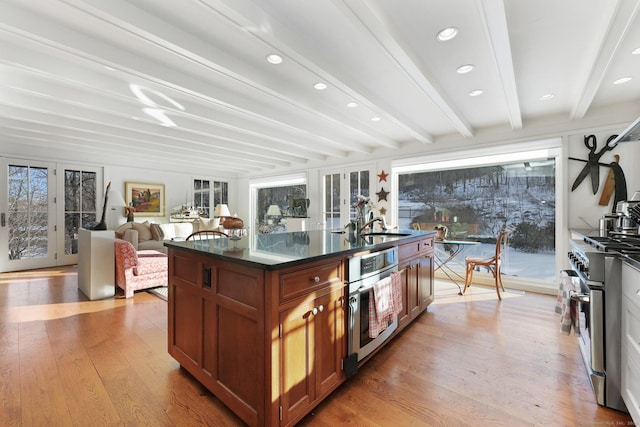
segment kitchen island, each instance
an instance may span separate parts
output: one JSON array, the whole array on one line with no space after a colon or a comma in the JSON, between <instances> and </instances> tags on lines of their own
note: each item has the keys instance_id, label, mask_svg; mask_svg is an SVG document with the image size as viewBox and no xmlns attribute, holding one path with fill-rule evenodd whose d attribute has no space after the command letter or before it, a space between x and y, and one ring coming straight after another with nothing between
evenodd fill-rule
<instances>
[{"instance_id":1,"label":"kitchen island","mask_svg":"<svg viewBox=\"0 0 640 427\"><path fill-rule=\"evenodd\" d=\"M168 352L190 373L250 426L288 426L299 421L345 380L344 362L347 357L347 322L348 298L345 282L349 257L398 246L400 269L402 273L403 309L396 334L422 313L433 299L433 240L435 232L402 230L394 234L357 236L327 231L315 231L247 236L239 240L217 239L202 241L167 242L169 261Z\"/></svg>"}]
</instances>

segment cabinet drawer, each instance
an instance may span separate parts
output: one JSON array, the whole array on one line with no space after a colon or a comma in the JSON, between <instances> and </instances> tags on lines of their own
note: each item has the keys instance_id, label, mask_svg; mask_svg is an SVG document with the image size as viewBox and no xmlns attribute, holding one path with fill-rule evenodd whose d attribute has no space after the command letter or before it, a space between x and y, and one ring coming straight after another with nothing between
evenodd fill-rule
<instances>
[{"instance_id":1,"label":"cabinet drawer","mask_svg":"<svg viewBox=\"0 0 640 427\"><path fill-rule=\"evenodd\" d=\"M421 248L421 250L424 252L432 251L433 250L434 242L433 238L426 238L428 239L424 239L420 242Z\"/></svg>"},{"instance_id":2,"label":"cabinet drawer","mask_svg":"<svg viewBox=\"0 0 640 427\"><path fill-rule=\"evenodd\" d=\"M412 242L400 245L398 249L399 253L399 260L402 261L411 258L420 254L421 250L421 246L422 242L418 240Z\"/></svg>"},{"instance_id":3,"label":"cabinet drawer","mask_svg":"<svg viewBox=\"0 0 640 427\"><path fill-rule=\"evenodd\" d=\"M327 263L319 264L315 266L285 273L280 276L280 303L285 302L308 294L314 291L333 285L343 283L342 272L342 260L338 259Z\"/></svg>"},{"instance_id":4,"label":"cabinet drawer","mask_svg":"<svg viewBox=\"0 0 640 427\"><path fill-rule=\"evenodd\" d=\"M640 271L629 265L623 262L623 267L622 272L623 276L622 283L622 289L623 297L629 298L630 302L634 304L640 308Z\"/></svg>"}]
</instances>

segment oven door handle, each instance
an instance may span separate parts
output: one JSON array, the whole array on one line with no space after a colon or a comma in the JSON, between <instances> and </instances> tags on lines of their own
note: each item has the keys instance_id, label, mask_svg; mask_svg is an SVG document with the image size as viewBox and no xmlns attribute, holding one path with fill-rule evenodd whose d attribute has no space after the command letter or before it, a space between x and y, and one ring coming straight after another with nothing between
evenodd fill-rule
<instances>
[{"instance_id":1,"label":"oven door handle","mask_svg":"<svg viewBox=\"0 0 640 427\"><path fill-rule=\"evenodd\" d=\"M570 299L573 301L578 302L584 304L589 304L590 302L590 298L588 294L581 294L571 290L570 295Z\"/></svg>"}]
</instances>

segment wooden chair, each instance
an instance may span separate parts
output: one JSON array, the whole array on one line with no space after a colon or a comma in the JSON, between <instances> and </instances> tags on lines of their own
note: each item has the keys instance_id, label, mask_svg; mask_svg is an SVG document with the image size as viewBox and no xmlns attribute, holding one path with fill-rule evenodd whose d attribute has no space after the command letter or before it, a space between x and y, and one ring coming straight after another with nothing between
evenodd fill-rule
<instances>
[{"instance_id":1,"label":"wooden chair","mask_svg":"<svg viewBox=\"0 0 640 427\"><path fill-rule=\"evenodd\" d=\"M228 234L221 231L215 230L203 230L197 231L192 233L186 237L186 240L207 240L221 238L225 237L228 238L229 236Z\"/></svg>"},{"instance_id":2,"label":"wooden chair","mask_svg":"<svg viewBox=\"0 0 640 427\"><path fill-rule=\"evenodd\" d=\"M473 272L476 267L484 267L488 269L494 277L496 290L499 300L501 300L501 297L499 287L504 291L505 291L502 281L501 274L501 260L504 249L508 242L508 230L502 230L497 236L495 253L491 258L481 257L474 257L470 256L465 258L465 271L466 269L465 284L463 290L463 294L472 282Z\"/></svg>"}]
</instances>

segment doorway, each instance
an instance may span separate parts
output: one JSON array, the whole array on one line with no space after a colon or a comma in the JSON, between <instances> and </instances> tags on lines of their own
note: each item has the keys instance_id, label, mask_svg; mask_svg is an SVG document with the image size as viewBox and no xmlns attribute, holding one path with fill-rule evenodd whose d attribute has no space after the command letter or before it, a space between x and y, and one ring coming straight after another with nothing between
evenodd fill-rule
<instances>
[{"instance_id":1,"label":"doorway","mask_svg":"<svg viewBox=\"0 0 640 427\"><path fill-rule=\"evenodd\" d=\"M96 183L102 180L101 168L84 168L69 166L62 166L49 162L20 159L3 158L0 179L0 272L16 271L72 264L77 263L77 233L79 228L88 221L95 221L96 215L95 207L97 198ZM57 170L65 171L58 175Z\"/></svg>"},{"instance_id":2,"label":"doorway","mask_svg":"<svg viewBox=\"0 0 640 427\"><path fill-rule=\"evenodd\" d=\"M358 195L370 197L373 192L371 176L373 177L374 165L359 165L346 169L322 171L322 194L324 194L323 205L324 229L338 229L345 226L350 220L355 219L356 213L353 207L356 204Z\"/></svg>"}]
</instances>

